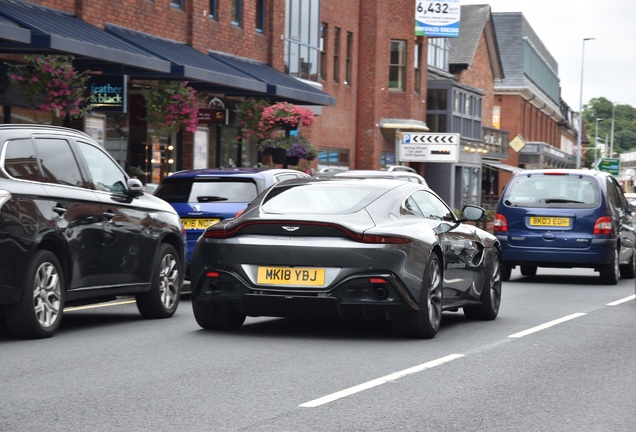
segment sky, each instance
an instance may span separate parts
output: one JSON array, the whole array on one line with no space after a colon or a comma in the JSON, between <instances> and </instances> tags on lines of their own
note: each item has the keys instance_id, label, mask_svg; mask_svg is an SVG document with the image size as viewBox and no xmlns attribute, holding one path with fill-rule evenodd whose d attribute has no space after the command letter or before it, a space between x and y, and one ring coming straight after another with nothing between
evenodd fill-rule
<instances>
[{"instance_id":1,"label":"sky","mask_svg":"<svg viewBox=\"0 0 636 432\"><path fill-rule=\"evenodd\" d=\"M636 25L636 1L631 0L460 0L460 4L490 4L492 12L521 12L558 64L558 74L560 81L562 97L574 112L579 110L579 101L582 93L582 103L586 104L593 98L603 97L617 104L626 104L636 108L636 33L633 29ZM581 94L581 74L583 70L583 90ZM584 42L583 38L596 38Z\"/></svg>"}]
</instances>

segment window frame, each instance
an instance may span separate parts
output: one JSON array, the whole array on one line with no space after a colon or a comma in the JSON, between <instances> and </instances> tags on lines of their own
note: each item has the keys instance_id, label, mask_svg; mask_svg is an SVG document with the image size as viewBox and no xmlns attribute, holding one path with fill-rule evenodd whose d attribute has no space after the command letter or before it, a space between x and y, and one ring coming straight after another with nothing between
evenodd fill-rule
<instances>
[{"instance_id":1,"label":"window frame","mask_svg":"<svg viewBox=\"0 0 636 432\"><path fill-rule=\"evenodd\" d=\"M238 27L243 27L243 4L242 0L232 0L231 7L231 25Z\"/></svg>"},{"instance_id":2,"label":"window frame","mask_svg":"<svg viewBox=\"0 0 636 432\"><path fill-rule=\"evenodd\" d=\"M406 40L396 39L392 39L390 42L390 48L388 82L388 89L391 91L406 91L406 69L407 47ZM397 62L394 63L394 54L397 53ZM396 80L392 80L395 75Z\"/></svg>"}]
</instances>

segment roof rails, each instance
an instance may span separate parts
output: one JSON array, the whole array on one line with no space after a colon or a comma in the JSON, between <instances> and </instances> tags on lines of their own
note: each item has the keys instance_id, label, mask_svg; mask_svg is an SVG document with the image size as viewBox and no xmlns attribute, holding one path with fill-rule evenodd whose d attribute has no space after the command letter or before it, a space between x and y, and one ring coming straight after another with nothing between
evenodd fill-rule
<instances>
[{"instance_id":1,"label":"roof rails","mask_svg":"<svg viewBox=\"0 0 636 432\"><path fill-rule=\"evenodd\" d=\"M393 171L404 171L408 172L417 173L416 170L411 167L400 165L393 165L388 168L388 171L392 172Z\"/></svg>"}]
</instances>

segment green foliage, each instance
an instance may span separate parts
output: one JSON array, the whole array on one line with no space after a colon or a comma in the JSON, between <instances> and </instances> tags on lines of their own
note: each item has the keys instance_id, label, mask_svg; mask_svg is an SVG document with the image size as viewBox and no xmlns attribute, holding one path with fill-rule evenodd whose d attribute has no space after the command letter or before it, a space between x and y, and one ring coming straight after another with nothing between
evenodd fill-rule
<instances>
[{"instance_id":1,"label":"green foliage","mask_svg":"<svg viewBox=\"0 0 636 432\"><path fill-rule=\"evenodd\" d=\"M613 102L603 97L591 99L584 107L583 114L583 120L585 124L585 128L591 147L595 146L595 138L598 133L599 143L607 142L608 147L611 141L612 119L612 114L614 117L614 144L613 148L614 152L619 153L636 150L636 108L626 104L617 104L614 106ZM593 159L593 152L588 152L587 156L588 160ZM602 119L598 121L598 132L596 129L597 124L596 119Z\"/></svg>"}]
</instances>

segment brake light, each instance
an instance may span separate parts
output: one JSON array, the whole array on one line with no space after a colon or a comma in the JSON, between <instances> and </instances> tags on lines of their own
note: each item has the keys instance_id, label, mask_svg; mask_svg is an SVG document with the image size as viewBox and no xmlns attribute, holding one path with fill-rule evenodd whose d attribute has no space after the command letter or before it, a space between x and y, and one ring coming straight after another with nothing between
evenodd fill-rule
<instances>
[{"instance_id":1,"label":"brake light","mask_svg":"<svg viewBox=\"0 0 636 432\"><path fill-rule=\"evenodd\" d=\"M353 237L357 240L363 243L382 244L410 244L411 240L401 237L386 236L370 235L363 235L360 237Z\"/></svg>"},{"instance_id":2,"label":"brake light","mask_svg":"<svg viewBox=\"0 0 636 432\"><path fill-rule=\"evenodd\" d=\"M244 213L245 209L242 209L238 211L235 215L235 217L239 217L240 215Z\"/></svg>"},{"instance_id":3,"label":"brake light","mask_svg":"<svg viewBox=\"0 0 636 432\"><path fill-rule=\"evenodd\" d=\"M507 222L506 218L501 214L496 214L494 219L493 222L493 230L496 232L506 232L508 231Z\"/></svg>"},{"instance_id":4,"label":"brake light","mask_svg":"<svg viewBox=\"0 0 636 432\"><path fill-rule=\"evenodd\" d=\"M603 216L598 218L594 226L593 234L597 234L606 235L612 234L612 221L610 216Z\"/></svg>"}]
</instances>

